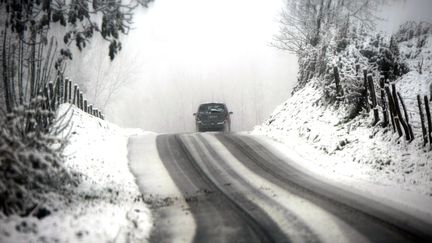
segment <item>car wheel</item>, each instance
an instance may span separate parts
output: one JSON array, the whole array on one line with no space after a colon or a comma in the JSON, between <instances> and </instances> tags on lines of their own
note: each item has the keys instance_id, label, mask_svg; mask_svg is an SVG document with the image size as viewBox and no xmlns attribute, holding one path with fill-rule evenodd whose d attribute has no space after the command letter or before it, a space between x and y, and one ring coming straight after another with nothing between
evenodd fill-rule
<instances>
[{"instance_id":1,"label":"car wheel","mask_svg":"<svg viewBox=\"0 0 432 243\"><path fill-rule=\"evenodd\" d=\"M225 124L223 130L224 133L229 133L230 132L230 128L229 124Z\"/></svg>"}]
</instances>

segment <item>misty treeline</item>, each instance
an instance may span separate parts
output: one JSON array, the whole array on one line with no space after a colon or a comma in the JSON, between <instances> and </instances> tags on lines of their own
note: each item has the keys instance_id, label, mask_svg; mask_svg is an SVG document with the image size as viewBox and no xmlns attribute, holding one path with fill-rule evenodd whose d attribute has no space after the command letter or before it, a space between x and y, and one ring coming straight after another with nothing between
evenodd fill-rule
<instances>
[{"instance_id":1,"label":"misty treeline","mask_svg":"<svg viewBox=\"0 0 432 243\"><path fill-rule=\"evenodd\" d=\"M8 0L0 0L0 64L0 182L0 211L6 215L17 214L24 216L35 213L36 209L40 209L39 204L44 196L43 192L62 189L65 184L75 184L78 178L70 174L62 165L62 151L67 141L68 117L55 115L56 109L46 105L48 97L52 98L53 93L48 96L46 92L49 82L53 90L63 90L65 68L69 62L73 62L71 47L83 52L93 38L98 35L109 44L105 57L113 60L121 48L120 37L131 29L133 11L139 6L147 7L150 0L135 0L131 1L117 0L28 0L24 1Z\"/></svg>"},{"instance_id":2,"label":"misty treeline","mask_svg":"<svg viewBox=\"0 0 432 243\"><path fill-rule=\"evenodd\" d=\"M326 104L341 104L337 101L343 101L347 106L347 119L354 118L364 108L369 104L364 97L365 88L364 84L363 69L377 81L383 75L386 82L392 81L409 71L408 67L400 57L398 39L393 36L391 38L375 33L374 29L379 18L378 13L384 7L398 2L396 0L287 0L286 5L280 16L280 32L274 38L273 46L296 54L299 59L299 73L297 86L293 92L301 88L312 80L320 80L323 91L323 98ZM335 66L339 71L341 92L339 92L335 84Z\"/></svg>"}]
</instances>

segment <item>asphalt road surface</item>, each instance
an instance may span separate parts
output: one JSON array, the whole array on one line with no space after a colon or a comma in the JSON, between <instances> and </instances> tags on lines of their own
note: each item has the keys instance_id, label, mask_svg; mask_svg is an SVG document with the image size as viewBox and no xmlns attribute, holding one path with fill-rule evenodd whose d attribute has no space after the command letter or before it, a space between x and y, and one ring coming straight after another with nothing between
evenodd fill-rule
<instances>
[{"instance_id":1,"label":"asphalt road surface","mask_svg":"<svg viewBox=\"0 0 432 243\"><path fill-rule=\"evenodd\" d=\"M432 226L429 222L367 196L331 184L301 168L260 140L248 135L217 133L196 133L192 134L156 135L152 138L140 135L129 140L129 158L131 162L131 168L136 177L142 191L148 195L146 199L152 206L155 224L149 242L432 242Z\"/></svg>"}]
</instances>

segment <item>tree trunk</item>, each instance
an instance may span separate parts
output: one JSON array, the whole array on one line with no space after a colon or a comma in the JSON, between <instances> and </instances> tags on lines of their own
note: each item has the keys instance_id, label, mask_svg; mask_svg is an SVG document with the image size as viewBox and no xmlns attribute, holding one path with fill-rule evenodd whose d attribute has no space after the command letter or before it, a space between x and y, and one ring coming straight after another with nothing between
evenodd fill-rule
<instances>
[{"instance_id":1,"label":"tree trunk","mask_svg":"<svg viewBox=\"0 0 432 243\"><path fill-rule=\"evenodd\" d=\"M3 79L4 91L4 96L5 100L6 110L8 113L12 111L10 89L10 84L8 79L7 64L7 55L6 48L7 32L7 28L5 25L4 37L3 41L2 56Z\"/></svg>"},{"instance_id":2,"label":"tree trunk","mask_svg":"<svg viewBox=\"0 0 432 243\"><path fill-rule=\"evenodd\" d=\"M30 72L30 81L29 79L30 85L30 97L31 99L35 97L36 81L36 40L37 34L34 26L29 28L31 28L31 37L30 44L31 46L29 62Z\"/></svg>"}]
</instances>

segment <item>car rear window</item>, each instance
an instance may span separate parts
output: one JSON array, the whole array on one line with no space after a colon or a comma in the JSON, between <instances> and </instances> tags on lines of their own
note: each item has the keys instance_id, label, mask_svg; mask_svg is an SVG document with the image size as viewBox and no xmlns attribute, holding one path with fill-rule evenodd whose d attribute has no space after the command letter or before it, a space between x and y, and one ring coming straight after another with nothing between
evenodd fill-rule
<instances>
[{"instance_id":1,"label":"car rear window","mask_svg":"<svg viewBox=\"0 0 432 243\"><path fill-rule=\"evenodd\" d=\"M223 104L204 104L206 105L201 105L198 112L203 113L223 113L225 112L225 108Z\"/></svg>"}]
</instances>

